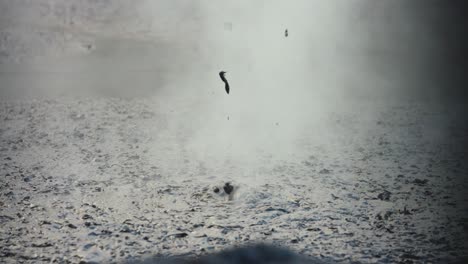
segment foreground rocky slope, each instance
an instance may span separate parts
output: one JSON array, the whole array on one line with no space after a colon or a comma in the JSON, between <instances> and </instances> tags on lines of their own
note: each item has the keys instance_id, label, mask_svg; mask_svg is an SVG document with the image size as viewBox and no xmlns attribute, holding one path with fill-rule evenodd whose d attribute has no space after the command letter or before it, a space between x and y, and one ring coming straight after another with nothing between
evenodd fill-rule
<instances>
[{"instance_id":1,"label":"foreground rocky slope","mask_svg":"<svg viewBox=\"0 0 468 264\"><path fill-rule=\"evenodd\" d=\"M325 122L335 135L319 140L309 140L306 135L297 141L297 154L287 157L277 157L275 153L258 150L258 163L246 165L235 159L218 163L195 156L190 148L191 127L176 120L190 113L190 106L167 98L126 100L114 99L5 101L0 104L0 204L0 262L50 263L113 262L142 260L147 257L196 256L247 243L264 242L287 247L298 253L340 262L379 263L447 263L467 256L467 201L464 192L467 186L466 148L466 121L458 117L456 108L439 108L422 104L404 104L383 108L370 120L364 120L365 104L354 112L328 114ZM235 187L231 200L222 187L228 181Z\"/></svg>"}]
</instances>

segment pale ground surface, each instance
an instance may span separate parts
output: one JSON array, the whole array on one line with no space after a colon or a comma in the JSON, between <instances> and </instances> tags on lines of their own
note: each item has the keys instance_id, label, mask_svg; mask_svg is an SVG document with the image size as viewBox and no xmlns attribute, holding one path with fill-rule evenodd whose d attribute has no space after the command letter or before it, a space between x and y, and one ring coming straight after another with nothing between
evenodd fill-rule
<instances>
[{"instance_id":1,"label":"pale ground surface","mask_svg":"<svg viewBox=\"0 0 468 264\"><path fill-rule=\"evenodd\" d=\"M467 255L466 219L467 201L463 195L467 181L459 182L460 177L468 172L466 165L461 163L468 153L456 145L466 140L466 135L459 130L464 125L455 112L416 104L395 106L379 111L375 120L361 120L359 111L331 115L327 121L329 126L342 134L321 144L308 144L307 135L298 143L303 150L290 158L276 160L273 155L257 153L264 163L248 172L238 164L225 160L221 167L207 167L204 160L191 160L189 152L181 142L187 141L190 129L179 128L168 133L172 118L189 110L166 99L149 98L128 100L108 99L4 101L1 105L1 226L1 254L3 262L98 261L118 261L134 259L153 254L168 255L197 255L249 242L268 242L289 247L302 254L330 257L338 261L379 262L411 261L418 262L441 262ZM453 140L428 141L427 137L434 132L425 127L443 116L450 119L450 134ZM230 180L237 188L234 199L230 201L214 193L213 188ZM353 133L372 124L364 140L354 140ZM391 193L387 201L381 194L386 191ZM232 175L238 171L245 175Z\"/></svg>"}]
</instances>

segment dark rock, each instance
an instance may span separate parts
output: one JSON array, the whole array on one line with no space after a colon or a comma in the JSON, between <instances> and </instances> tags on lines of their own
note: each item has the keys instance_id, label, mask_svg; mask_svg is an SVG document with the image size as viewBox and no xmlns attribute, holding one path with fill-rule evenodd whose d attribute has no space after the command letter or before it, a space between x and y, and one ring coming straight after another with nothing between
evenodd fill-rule
<instances>
[{"instance_id":1,"label":"dark rock","mask_svg":"<svg viewBox=\"0 0 468 264\"><path fill-rule=\"evenodd\" d=\"M200 264L219 263L239 263L248 264L289 263L316 264L329 263L317 258L310 257L308 258L304 257L286 249L262 244L250 246L230 249L214 254L206 255L196 259L191 260L191 259L184 260L180 263L196 263ZM158 263L156 261L146 263ZM295 244L294 239L290 241Z\"/></svg>"},{"instance_id":2,"label":"dark rock","mask_svg":"<svg viewBox=\"0 0 468 264\"><path fill-rule=\"evenodd\" d=\"M430 242L437 245L441 245L448 244L448 242L446 238L444 237L442 237L438 239L433 238L435 239L429 239L429 243Z\"/></svg>"},{"instance_id":3,"label":"dark rock","mask_svg":"<svg viewBox=\"0 0 468 264\"><path fill-rule=\"evenodd\" d=\"M111 235L112 233L112 231L108 230L102 230L101 233L101 235Z\"/></svg>"},{"instance_id":4,"label":"dark rock","mask_svg":"<svg viewBox=\"0 0 468 264\"><path fill-rule=\"evenodd\" d=\"M386 190L383 191L385 192L383 192L379 194L378 194L377 198L384 201L388 201L390 200L391 192L390 192Z\"/></svg>"},{"instance_id":5,"label":"dark rock","mask_svg":"<svg viewBox=\"0 0 468 264\"><path fill-rule=\"evenodd\" d=\"M284 209L280 208L274 208L270 207L264 210L267 212L276 211L277 211L285 213L290 213L290 212Z\"/></svg>"},{"instance_id":6,"label":"dark rock","mask_svg":"<svg viewBox=\"0 0 468 264\"><path fill-rule=\"evenodd\" d=\"M86 214L82 216L82 219L85 220L89 219L93 219L93 217L91 215L87 214Z\"/></svg>"},{"instance_id":7,"label":"dark rock","mask_svg":"<svg viewBox=\"0 0 468 264\"><path fill-rule=\"evenodd\" d=\"M48 220L44 220L40 222L39 225L42 225L40 226L45 225L51 225L51 222L47 221Z\"/></svg>"},{"instance_id":8,"label":"dark rock","mask_svg":"<svg viewBox=\"0 0 468 264\"><path fill-rule=\"evenodd\" d=\"M41 247L39 248L49 247L53 246L53 244L49 242L46 242L42 243L34 243L33 242L32 247Z\"/></svg>"},{"instance_id":9,"label":"dark rock","mask_svg":"<svg viewBox=\"0 0 468 264\"><path fill-rule=\"evenodd\" d=\"M223 189L226 192L224 193L231 194L233 192L234 188L228 181L224 186Z\"/></svg>"},{"instance_id":10,"label":"dark rock","mask_svg":"<svg viewBox=\"0 0 468 264\"><path fill-rule=\"evenodd\" d=\"M134 224L133 224L131 219L127 219L122 223L124 224L134 226Z\"/></svg>"},{"instance_id":11,"label":"dark rock","mask_svg":"<svg viewBox=\"0 0 468 264\"><path fill-rule=\"evenodd\" d=\"M421 257L414 255L410 253L403 253L405 254L401 255L401 258L404 259L418 260L422 258Z\"/></svg>"},{"instance_id":12,"label":"dark rock","mask_svg":"<svg viewBox=\"0 0 468 264\"><path fill-rule=\"evenodd\" d=\"M426 179L423 180L419 179L415 179L413 182L414 184L422 186L427 184L428 180Z\"/></svg>"},{"instance_id":13,"label":"dark rock","mask_svg":"<svg viewBox=\"0 0 468 264\"><path fill-rule=\"evenodd\" d=\"M355 194L350 193L348 194L347 195L348 199L349 198L357 201L360 200L360 197L353 195Z\"/></svg>"},{"instance_id":14,"label":"dark rock","mask_svg":"<svg viewBox=\"0 0 468 264\"><path fill-rule=\"evenodd\" d=\"M3 257L1 258L6 257L4 258L9 257L13 257L17 254L16 253L8 251L4 251L0 253L0 257Z\"/></svg>"},{"instance_id":15,"label":"dark rock","mask_svg":"<svg viewBox=\"0 0 468 264\"><path fill-rule=\"evenodd\" d=\"M407 211L406 205L403 210L402 212L400 209L400 214L409 215L411 215L411 213L408 209Z\"/></svg>"},{"instance_id":16,"label":"dark rock","mask_svg":"<svg viewBox=\"0 0 468 264\"><path fill-rule=\"evenodd\" d=\"M176 238L183 238L188 236L188 234L184 232L182 233L178 233L170 235L171 236L175 237Z\"/></svg>"},{"instance_id":17,"label":"dark rock","mask_svg":"<svg viewBox=\"0 0 468 264\"><path fill-rule=\"evenodd\" d=\"M74 225L70 223L71 224L66 225L70 228L73 229L77 229L77 226Z\"/></svg>"},{"instance_id":18,"label":"dark rock","mask_svg":"<svg viewBox=\"0 0 468 264\"><path fill-rule=\"evenodd\" d=\"M376 217L377 220L388 220L393 213L390 211L385 212L384 214L380 213L377 214Z\"/></svg>"},{"instance_id":19,"label":"dark rock","mask_svg":"<svg viewBox=\"0 0 468 264\"><path fill-rule=\"evenodd\" d=\"M213 191L216 193L220 193L218 192L220 191L218 187L215 187Z\"/></svg>"},{"instance_id":20,"label":"dark rock","mask_svg":"<svg viewBox=\"0 0 468 264\"><path fill-rule=\"evenodd\" d=\"M32 180L33 176L27 176L23 178L23 181L26 182L30 182Z\"/></svg>"},{"instance_id":21,"label":"dark rock","mask_svg":"<svg viewBox=\"0 0 468 264\"><path fill-rule=\"evenodd\" d=\"M1 223L14 220L14 218L10 216L6 215L0 215L0 223Z\"/></svg>"},{"instance_id":22,"label":"dark rock","mask_svg":"<svg viewBox=\"0 0 468 264\"><path fill-rule=\"evenodd\" d=\"M89 244L85 244L83 247L83 251L84 249L85 251L91 248L97 244L93 243L87 243Z\"/></svg>"},{"instance_id":23,"label":"dark rock","mask_svg":"<svg viewBox=\"0 0 468 264\"><path fill-rule=\"evenodd\" d=\"M129 226L125 225L121 228L120 232L123 233L128 233L132 232L132 230Z\"/></svg>"}]
</instances>

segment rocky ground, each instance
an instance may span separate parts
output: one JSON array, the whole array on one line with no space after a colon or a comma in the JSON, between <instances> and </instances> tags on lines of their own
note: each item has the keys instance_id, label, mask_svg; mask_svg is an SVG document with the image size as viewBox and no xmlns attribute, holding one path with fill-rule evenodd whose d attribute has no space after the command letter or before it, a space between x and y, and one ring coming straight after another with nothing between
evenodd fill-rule
<instances>
[{"instance_id":1,"label":"rocky ground","mask_svg":"<svg viewBox=\"0 0 468 264\"><path fill-rule=\"evenodd\" d=\"M468 166L462 162L467 159L466 120L459 116L456 106L446 107L413 103L404 103L380 109L371 120L364 120L358 109L354 112L329 113L326 126L337 133L322 141L309 141L306 134L296 143L300 148L296 155L278 158L272 153L258 151L259 162L251 169L233 159L215 163L193 156L186 144L191 136L190 125L174 124L177 117L190 109L167 98L123 99L89 99L56 99L4 101L0 105L0 260L5 263L60 263L137 261L149 256L198 256L239 245L261 242L287 247L304 255L346 263L445 263L467 257L468 202L466 196ZM224 188L227 181L234 187L230 195L226 194Z\"/></svg>"},{"instance_id":2,"label":"rocky ground","mask_svg":"<svg viewBox=\"0 0 468 264\"><path fill-rule=\"evenodd\" d=\"M334 45L333 34L317 35L327 23L320 20L322 9L316 9L319 23L312 42L299 29L288 28L291 34L286 40L283 29L265 22L264 29L255 23L260 5L242 9L243 4L231 3L231 7L239 6L238 22L226 21L223 3L206 3L206 7L197 10L197 1L141 1L139 5L125 1L96 0L92 1L38 0L0 1L0 263L114 263L137 262L150 258L211 256L222 250L261 242L287 248L314 261L346 263L447 263L466 260L468 256L468 201L465 193L468 183L468 122L464 104L412 101L374 102L369 93L407 93L405 84L418 67L424 80L429 73L409 56L399 54L397 46L410 41L397 37L388 44L390 33L378 27L374 30L382 35L380 46L388 46L391 56L380 50L363 50L364 54L376 52L375 65L360 69L368 57L358 56L352 46L367 45L368 38L337 32L345 50ZM232 251L201 260L212 264L233 256L289 256L274 248L256 247ZM225 69L234 90L228 97L214 89L223 89L216 73ZM344 93L367 100L338 102L333 97ZM416 40L411 55L421 50ZM431 52L421 52L425 64ZM390 78L380 80L382 72L390 74ZM393 63L400 74L391 75Z\"/></svg>"}]
</instances>

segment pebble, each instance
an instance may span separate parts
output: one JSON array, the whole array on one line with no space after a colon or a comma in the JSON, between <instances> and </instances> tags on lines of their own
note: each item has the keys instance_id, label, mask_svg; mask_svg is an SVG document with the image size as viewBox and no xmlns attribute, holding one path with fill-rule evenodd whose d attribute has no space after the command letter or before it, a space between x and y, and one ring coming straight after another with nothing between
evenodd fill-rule
<instances>
[{"instance_id":1,"label":"pebble","mask_svg":"<svg viewBox=\"0 0 468 264\"><path fill-rule=\"evenodd\" d=\"M414 184L422 186L427 184L428 182L428 180L426 179L423 180L419 179L415 179L413 182Z\"/></svg>"},{"instance_id":2,"label":"pebble","mask_svg":"<svg viewBox=\"0 0 468 264\"><path fill-rule=\"evenodd\" d=\"M93 217L91 215L87 214L86 214L82 216L82 219L85 220L89 219L93 219Z\"/></svg>"},{"instance_id":3,"label":"pebble","mask_svg":"<svg viewBox=\"0 0 468 264\"><path fill-rule=\"evenodd\" d=\"M383 192L379 194L378 194L377 198L384 201L389 201L390 199L391 193L389 191L385 190L383 191L385 192Z\"/></svg>"},{"instance_id":4,"label":"pebble","mask_svg":"<svg viewBox=\"0 0 468 264\"><path fill-rule=\"evenodd\" d=\"M26 182L30 182L31 181L33 177L29 176L27 176L23 178L23 181Z\"/></svg>"},{"instance_id":5,"label":"pebble","mask_svg":"<svg viewBox=\"0 0 468 264\"><path fill-rule=\"evenodd\" d=\"M228 182L227 184L226 182L223 188L223 190L224 190L226 194L231 194L234 189L234 187Z\"/></svg>"},{"instance_id":6,"label":"pebble","mask_svg":"<svg viewBox=\"0 0 468 264\"><path fill-rule=\"evenodd\" d=\"M132 232L132 230L129 226L126 225L122 226L122 227L120 231L122 233L128 233Z\"/></svg>"},{"instance_id":7,"label":"pebble","mask_svg":"<svg viewBox=\"0 0 468 264\"><path fill-rule=\"evenodd\" d=\"M170 235L167 236L172 236L176 238L183 238L188 236L188 234L184 232L182 233L178 233Z\"/></svg>"}]
</instances>

